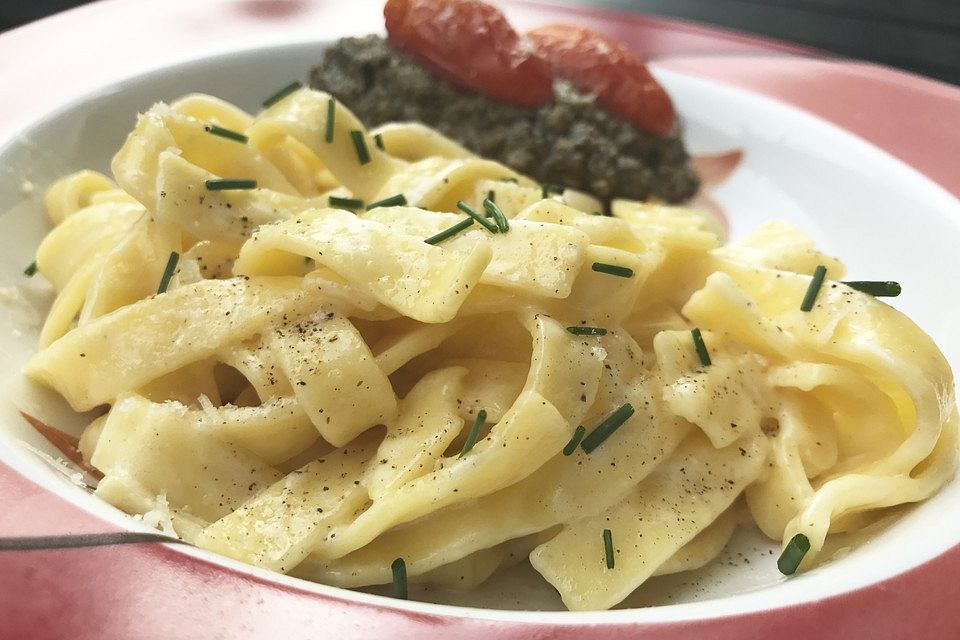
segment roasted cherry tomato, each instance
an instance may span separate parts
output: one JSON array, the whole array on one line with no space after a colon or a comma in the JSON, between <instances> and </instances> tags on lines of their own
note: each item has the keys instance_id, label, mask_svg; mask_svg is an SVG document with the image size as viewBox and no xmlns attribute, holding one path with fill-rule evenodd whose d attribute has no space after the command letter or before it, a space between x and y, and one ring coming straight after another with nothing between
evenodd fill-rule
<instances>
[{"instance_id":1,"label":"roasted cherry tomato","mask_svg":"<svg viewBox=\"0 0 960 640\"><path fill-rule=\"evenodd\" d=\"M438 75L458 85L506 103L527 107L535 107L547 103L552 97L552 76L550 65L528 46L524 46L520 38L499 10L476 0L389 0L384 7L385 22L390 42L399 50L409 54Z\"/></svg>"},{"instance_id":2,"label":"roasted cherry tomato","mask_svg":"<svg viewBox=\"0 0 960 640\"><path fill-rule=\"evenodd\" d=\"M646 131L658 136L666 136L672 131L676 114L669 96L649 72L644 62L623 44L605 35L584 27L565 25L551 25L536 29L527 34L538 50L551 64L556 74L567 78L579 89L596 95L597 102L606 109Z\"/></svg>"}]
</instances>

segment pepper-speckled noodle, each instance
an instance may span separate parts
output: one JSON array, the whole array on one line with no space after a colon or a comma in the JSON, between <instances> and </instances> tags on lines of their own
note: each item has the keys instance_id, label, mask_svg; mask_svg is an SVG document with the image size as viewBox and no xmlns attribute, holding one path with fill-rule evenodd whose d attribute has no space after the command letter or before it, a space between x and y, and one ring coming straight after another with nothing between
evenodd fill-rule
<instances>
[{"instance_id":1,"label":"pepper-speckled noodle","mask_svg":"<svg viewBox=\"0 0 960 640\"><path fill-rule=\"evenodd\" d=\"M46 193L52 229L37 252L37 268L58 292L26 375L56 390L78 411L109 407L85 429L80 445L86 461L104 473L96 494L131 514L151 513L185 541L255 565L343 587L393 584L399 598L427 583L475 585L514 559L528 559L573 610L614 607L649 577L699 567L722 549L744 510L768 536L790 544L779 565L790 573L815 563L831 530L863 524L884 508L929 497L952 476L957 460L957 420L952 372L932 341L906 317L875 298L839 283L844 267L787 224L771 222L738 243L724 245L696 210L621 200L613 203L613 217L592 215L594 200L570 189L545 195L537 183L496 162L477 158L422 125L393 124L368 132L345 105L320 92L297 88L254 116L209 96L193 95L145 112L112 163L115 182L87 171L65 176ZM256 188L209 190L203 185L226 175L256 181ZM800 309L815 270L821 271L814 305ZM208 135L212 125L247 138ZM487 208L489 225L471 224Z\"/></svg>"}]
</instances>

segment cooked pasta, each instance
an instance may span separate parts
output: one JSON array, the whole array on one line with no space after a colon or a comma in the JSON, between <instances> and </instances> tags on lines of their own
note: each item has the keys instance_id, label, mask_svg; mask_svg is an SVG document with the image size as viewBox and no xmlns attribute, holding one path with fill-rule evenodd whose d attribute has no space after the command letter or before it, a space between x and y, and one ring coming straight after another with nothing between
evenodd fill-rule
<instances>
[{"instance_id":1,"label":"cooked pasta","mask_svg":"<svg viewBox=\"0 0 960 640\"><path fill-rule=\"evenodd\" d=\"M697 568L721 552L744 509L766 535L783 542L786 572L813 565L828 533L862 525L881 508L926 499L952 477L957 461L957 419L952 372L931 339L896 309L840 282L845 267L787 224L771 222L739 242L724 245L713 220L695 210L619 200L608 215L585 193L550 191L500 164L477 157L423 125L395 123L368 132L346 107L322 93L302 88L253 116L210 96L194 95L146 111L112 162L114 180L86 170L64 177L49 189L45 203L53 228L37 251L37 266L57 292L26 375L57 390L77 412L106 407L80 439L84 459L103 473L95 493L131 515L164 509L178 536L195 545L261 567L347 588L390 583L393 563L402 557L411 582L474 586L516 557L526 557L573 610L613 607L651 576Z\"/></svg>"}]
</instances>

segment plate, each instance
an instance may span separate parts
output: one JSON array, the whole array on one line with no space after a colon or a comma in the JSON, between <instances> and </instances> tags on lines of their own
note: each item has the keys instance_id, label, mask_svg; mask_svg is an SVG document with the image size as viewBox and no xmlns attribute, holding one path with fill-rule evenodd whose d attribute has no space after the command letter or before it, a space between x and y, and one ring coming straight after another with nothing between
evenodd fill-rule
<instances>
[{"instance_id":1,"label":"plate","mask_svg":"<svg viewBox=\"0 0 960 640\"><path fill-rule=\"evenodd\" d=\"M740 535L725 558L697 575L661 581L633 596L629 604L657 606L596 613L509 611L558 607L553 591L520 570L486 586L473 603L487 609L399 601L326 587L259 571L199 550L157 545L0 554L0 592L15 629L35 630L38 619L52 637L177 636L216 625L218 634L308 637L318 629L348 637L523 637L535 631L553 638L653 634L660 638L751 637L776 630L783 637L805 637L826 622L838 637L857 637L863 614L882 622L873 637L896 637L901 629L926 637L948 637L957 623L924 613L960 594L947 576L960 567L957 527L943 524L960 522L960 483L955 482L843 557L787 581L776 572L771 542ZM66 430L80 426L62 402L24 383L18 370L33 351L40 315L50 298L42 284L19 275L46 229L38 204L43 188L57 175L81 168L104 169L140 110L194 90L219 95L249 109L291 78L302 78L327 42L338 35L366 33L379 23L377 4L337 5L322 2L216 2L200 9L176 2L122 2L93 5L0 37L0 50L29 45L40 53L14 72L12 97L0 110L0 209L5 230L0 244L0 350L7 364L0 378L7 399L0 416L0 535L32 535L131 528L131 520L63 479L37 452L57 453L16 414L22 408ZM935 156L951 134L933 135L914 114L898 138L875 124L891 115L875 105L865 128L850 125L848 108L835 108L831 118L846 128L756 92L765 91L814 108L825 87L806 92L768 80L832 68L831 81L845 89L857 77L867 91L883 89L893 103L960 117L960 91L882 69L793 56L790 48L703 31L686 25L534 4L510 4L505 8L518 26L562 19L592 22L628 41L641 38L673 39L675 49L660 45L655 72L671 93L684 120L688 145L696 154L742 149L744 159L731 177L709 193L727 214L735 238L771 217L791 221L848 264L851 279L898 279L905 293L894 302L932 335L952 364L960 363L960 336L952 330L960 315L960 283L932 274L960 272L960 206L954 196L911 167L853 133L850 128L908 159L924 144ZM128 24L150 17L162 37L134 35ZM930 176L950 180L949 164L931 164L927 153L919 164ZM69 49L91 41L90 32L99 35L81 60L60 64ZM65 66L78 72L49 87L50 72ZM432 593L427 596L455 604L467 601L456 593ZM712 38L713 51L742 55L704 55ZM958 192L960 181L944 185Z\"/></svg>"}]
</instances>

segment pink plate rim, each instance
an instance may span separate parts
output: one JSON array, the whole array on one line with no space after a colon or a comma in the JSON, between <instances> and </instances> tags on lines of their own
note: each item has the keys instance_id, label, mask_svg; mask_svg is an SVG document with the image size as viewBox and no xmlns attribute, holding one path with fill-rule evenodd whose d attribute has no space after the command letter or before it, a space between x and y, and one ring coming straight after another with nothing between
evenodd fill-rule
<instances>
[{"instance_id":1,"label":"pink plate rim","mask_svg":"<svg viewBox=\"0 0 960 640\"><path fill-rule=\"evenodd\" d=\"M797 606L705 619L658 622L632 621L620 614L606 624L567 624L559 613L525 623L506 613L456 609L456 615L444 615L373 596L329 595L270 580L161 545L132 545L79 551L0 552L0 595L5 637L60 638L153 637L238 637L541 638L657 638L664 640L695 638L860 638L910 637L948 638L960 635L960 619L950 614L960 590L954 578L960 570L960 546L920 566L864 588ZM683 22L539 1L500 2L518 26L567 19L594 26L617 36L664 68L740 87L797 106L854 133L907 163L959 197L960 177L955 167L960 131L942 124L960 122L960 88L870 64L830 59L799 47ZM193 56L226 52L242 41L246 47L333 37L356 27L343 3L303 0L103 0L0 35L0 60L5 60L5 100L0 102L0 139L110 81L181 60L185 46ZM0 464L0 535L33 535L104 531L112 526Z\"/></svg>"}]
</instances>

